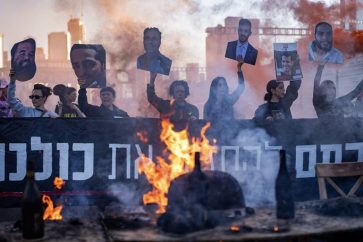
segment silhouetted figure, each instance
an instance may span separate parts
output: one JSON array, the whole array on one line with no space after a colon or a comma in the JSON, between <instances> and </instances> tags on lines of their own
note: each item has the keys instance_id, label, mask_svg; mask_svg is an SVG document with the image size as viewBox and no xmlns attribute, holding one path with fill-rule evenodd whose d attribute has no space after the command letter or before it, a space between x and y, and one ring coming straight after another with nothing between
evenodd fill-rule
<instances>
[{"instance_id":1,"label":"silhouetted figure","mask_svg":"<svg viewBox=\"0 0 363 242\"><path fill-rule=\"evenodd\" d=\"M265 95L264 100L267 102L259 106L255 112L255 118L254 116L255 121L260 122L277 120L282 119L292 119L292 117L290 109L293 103L298 97L298 90L301 84L301 80L291 81L285 93L284 82L279 82L275 80L272 80L268 82L266 89L267 93Z\"/></svg>"},{"instance_id":2,"label":"silhouetted figure","mask_svg":"<svg viewBox=\"0 0 363 242\"><path fill-rule=\"evenodd\" d=\"M237 101L240 97L245 87L243 73L241 67L244 62L239 62L237 66L238 70L237 74L238 76L238 84L236 89L229 95L229 90L228 85L224 77L218 77L214 78L211 84L210 88L209 97L207 101L204 106L203 118L207 120L217 121L220 120L229 120L234 119L234 115L233 106Z\"/></svg>"},{"instance_id":3,"label":"silhouetted figure","mask_svg":"<svg viewBox=\"0 0 363 242\"><path fill-rule=\"evenodd\" d=\"M326 61L325 62L319 63L315 77L314 81L313 100L313 104L318 118L327 117L344 117L344 110L347 105L362 92L363 88L363 79L354 90L342 97L336 98L336 88L334 83L330 80L326 80L320 83L322 74Z\"/></svg>"},{"instance_id":4,"label":"silhouetted figure","mask_svg":"<svg viewBox=\"0 0 363 242\"><path fill-rule=\"evenodd\" d=\"M28 107L24 106L20 100L15 97L16 86L15 82L17 79L17 74L14 70L10 70L10 83L8 87L8 102L11 108L17 115L17 117L48 117L55 118L59 116L55 113L47 110L44 105L48 97L52 94L52 90L48 87L41 84L35 84L32 93L29 97L32 101L33 107Z\"/></svg>"},{"instance_id":5,"label":"silhouetted figure","mask_svg":"<svg viewBox=\"0 0 363 242\"><path fill-rule=\"evenodd\" d=\"M189 87L187 82L183 80L179 80L173 81L169 88L169 95L174 99L170 100L165 100L157 96L155 92L155 85L156 73L150 72L150 82L147 86L147 96L149 103L155 107L160 113L160 118L168 118L172 121L185 120L195 120L199 118L199 112L197 107L187 102L186 99L189 95Z\"/></svg>"}]
</instances>

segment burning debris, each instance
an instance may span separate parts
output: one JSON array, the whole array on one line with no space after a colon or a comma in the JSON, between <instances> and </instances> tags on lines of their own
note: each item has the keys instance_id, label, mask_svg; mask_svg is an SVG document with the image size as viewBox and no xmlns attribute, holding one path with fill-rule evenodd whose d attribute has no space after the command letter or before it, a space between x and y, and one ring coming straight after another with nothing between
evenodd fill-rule
<instances>
[{"instance_id":1,"label":"burning debris","mask_svg":"<svg viewBox=\"0 0 363 242\"><path fill-rule=\"evenodd\" d=\"M210 125L208 122L201 130L201 138L194 138L190 139L187 129L179 131L174 131L174 125L169 120L165 119L161 123L162 127L162 131L160 135L160 140L166 144L166 149L162 152L167 156L167 160L159 156L157 158L157 164L145 156L140 156L138 167L139 174L144 173L147 179L153 186L153 190L145 194L143 198L144 204L149 204L156 203L159 207L156 213L164 213L165 209L168 204L168 200L166 196L168 192L171 181L177 177L190 171L194 168L194 154L197 150L201 152L202 167L208 167L211 162L211 157L213 153L216 153L216 148L210 144L205 134Z\"/></svg>"},{"instance_id":2,"label":"burning debris","mask_svg":"<svg viewBox=\"0 0 363 242\"><path fill-rule=\"evenodd\" d=\"M156 203L159 207L156 213L162 214L158 220L158 226L167 232L178 233L185 233L208 228L212 228L227 221L229 216L231 219L242 215L242 213L226 213L226 209L245 209L245 202L242 190L237 180L227 173L219 171L202 171L202 168L210 168L212 154L216 152L216 148L210 144L205 134L210 125L208 122L201 130L201 138L190 138L187 129L179 131L174 131L174 125L166 119L161 122L162 130L160 137L161 141L166 144L166 149L162 152L168 158L157 157L157 164L144 156L140 157L138 165L139 173L145 173L146 178L153 186L152 190L144 195L143 200L145 205Z\"/></svg>"},{"instance_id":3,"label":"burning debris","mask_svg":"<svg viewBox=\"0 0 363 242\"><path fill-rule=\"evenodd\" d=\"M243 216L240 210L245 208L245 202L242 190L237 180L227 173L219 171L202 171L199 159L199 153L195 154L195 166L192 172L177 177L171 184L168 194L169 203L167 208L167 212L160 217L158 221L158 225L163 231L181 234L209 228L213 228L220 224L230 222L237 217ZM231 214L230 211L231 209L236 211Z\"/></svg>"},{"instance_id":4,"label":"burning debris","mask_svg":"<svg viewBox=\"0 0 363 242\"><path fill-rule=\"evenodd\" d=\"M47 195L43 195L42 198L42 202L47 206L44 212L43 216L43 220L48 220L46 219L53 220L62 220L63 216L62 218L61 212L63 208L63 205L61 205L54 207L54 205L52 199ZM64 180L58 177L56 177L53 183L56 188L60 190L63 186L65 184Z\"/></svg>"}]
</instances>

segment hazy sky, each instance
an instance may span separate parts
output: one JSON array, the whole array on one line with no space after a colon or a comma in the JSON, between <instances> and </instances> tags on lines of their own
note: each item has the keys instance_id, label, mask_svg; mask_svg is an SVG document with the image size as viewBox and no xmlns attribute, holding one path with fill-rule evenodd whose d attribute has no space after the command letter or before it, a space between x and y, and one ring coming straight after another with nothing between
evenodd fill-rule
<instances>
[{"instance_id":1,"label":"hazy sky","mask_svg":"<svg viewBox=\"0 0 363 242\"><path fill-rule=\"evenodd\" d=\"M267 0L246 1L242 0L172 0L86 0L0 0L0 31L4 36L4 49L9 51L14 43L28 37L35 38L39 47L43 47L47 56L47 37L49 32L67 31L67 20L72 16L81 17L85 25L87 40L94 43L98 42L97 33L105 37L106 33L100 31L101 27L107 26L118 21L130 21L143 25L159 27L163 33L163 40L171 40L171 44L176 41L182 43L185 54L181 57L186 61L203 63L204 59L206 28L223 24L225 16L242 16L248 18L259 18L263 19L273 17L280 27L299 26L290 14L267 16L259 10L260 3ZM177 36L184 36L180 40ZM188 53L188 44L191 48ZM324 1L330 3L337 1Z\"/></svg>"}]
</instances>

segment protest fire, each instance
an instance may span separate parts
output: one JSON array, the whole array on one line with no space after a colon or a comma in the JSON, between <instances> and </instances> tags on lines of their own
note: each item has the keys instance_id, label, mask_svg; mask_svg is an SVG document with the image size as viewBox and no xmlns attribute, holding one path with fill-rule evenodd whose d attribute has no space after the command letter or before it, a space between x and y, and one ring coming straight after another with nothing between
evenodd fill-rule
<instances>
[{"instance_id":1,"label":"protest fire","mask_svg":"<svg viewBox=\"0 0 363 242\"><path fill-rule=\"evenodd\" d=\"M10 21L0 21L0 241L42 240L47 241L307 241L313 242L360 241L363 235L363 14L362 1L269 0L231 1L159 0L142 2L109 0L105 1L53 0L36 3L8 0L1 5L1 16Z\"/></svg>"}]
</instances>

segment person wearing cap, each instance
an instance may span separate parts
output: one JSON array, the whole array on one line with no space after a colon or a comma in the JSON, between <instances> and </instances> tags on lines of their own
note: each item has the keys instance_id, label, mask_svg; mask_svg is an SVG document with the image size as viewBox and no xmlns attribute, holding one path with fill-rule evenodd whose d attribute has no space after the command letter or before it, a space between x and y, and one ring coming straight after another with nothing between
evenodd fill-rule
<instances>
[{"instance_id":1,"label":"person wearing cap","mask_svg":"<svg viewBox=\"0 0 363 242\"><path fill-rule=\"evenodd\" d=\"M48 117L55 118L59 116L56 113L49 111L45 108L45 103L48 97L52 94L52 89L42 84L35 84L32 93L29 97L32 101L33 107L28 107L23 105L21 101L15 96L17 75L15 70L11 69L9 74L10 78L10 83L9 83L7 95L8 97L7 101L12 110L16 113L18 117Z\"/></svg>"},{"instance_id":2,"label":"person wearing cap","mask_svg":"<svg viewBox=\"0 0 363 242\"><path fill-rule=\"evenodd\" d=\"M0 118L13 117L13 114L11 109L8 103L7 102L7 93L8 81L4 79L0 79Z\"/></svg>"}]
</instances>

